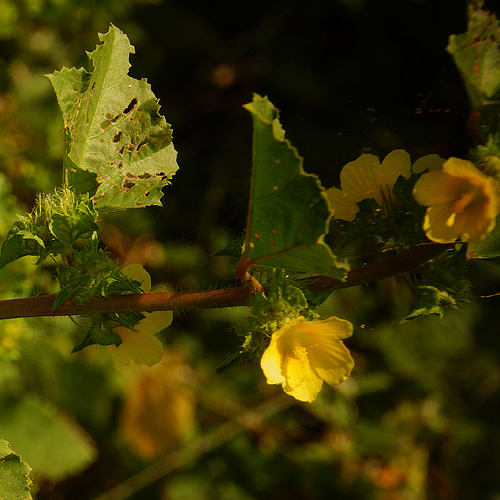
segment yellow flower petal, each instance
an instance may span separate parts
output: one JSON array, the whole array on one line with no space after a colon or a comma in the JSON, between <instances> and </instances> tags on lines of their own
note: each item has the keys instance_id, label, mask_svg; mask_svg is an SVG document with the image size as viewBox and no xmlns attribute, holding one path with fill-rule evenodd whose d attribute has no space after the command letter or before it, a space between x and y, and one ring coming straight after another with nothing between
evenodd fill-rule
<instances>
[{"instance_id":1,"label":"yellow flower petal","mask_svg":"<svg viewBox=\"0 0 500 500\"><path fill-rule=\"evenodd\" d=\"M355 160L345 165L340 173L341 189L333 188L326 191L334 212L334 218L349 221L353 221L360 208L356 204L365 199L372 198L381 206L385 206L385 202L393 200L393 187L400 175L409 179L411 172L411 160L409 154L403 150L394 150L386 156L382 162L373 154L363 154Z\"/></svg>"},{"instance_id":2,"label":"yellow flower petal","mask_svg":"<svg viewBox=\"0 0 500 500\"><path fill-rule=\"evenodd\" d=\"M138 323L135 328L139 330L144 334L155 335L164 329L168 327L172 323L173 317L173 311L155 311L150 313L144 313L145 318Z\"/></svg>"},{"instance_id":3,"label":"yellow flower petal","mask_svg":"<svg viewBox=\"0 0 500 500\"><path fill-rule=\"evenodd\" d=\"M359 158L345 165L340 173L341 189L356 203L366 198L372 197L380 204L382 204L382 198L380 194L380 188L378 170L380 163L379 159L375 155L369 154L362 154Z\"/></svg>"},{"instance_id":4,"label":"yellow flower petal","mask_svg":"<svg viewBox=\"0 0 500 500\"><path fill-rule=\"evenodd\" d=\"M417 181L414 187L413 196L418 203L424 206L428 206L438 204L452 203L461 189L462 182L460 178L455 177L444 171L434 171L422 175Z\"/></svg>"},{"instance_id":5,"label":"yellow flower petal","mask_svg":"<svg viewBox=\"0 0 500 500\"><path fill-rule=\"evenodd\" d=\"M411 162L410 155L404 150L399 149L391 152L384 158L378 170L379 174L379 186L384 187L388 186L390 193L400 175L407 179L411 176ZM386 192L383 193L387 196Z\"/></svg>"},{"instance_id":6,"label":"yellow flower petal","mask_svg":"<svg viewBox=\"0 0 500 500\"><path fill-rule=\"evenodd\" d=\"M145 318L135 325L134 330L123 327L116 328L115 330L122 340L121 344L117 346L112 345L107 347L110 354L124 364L129 364L131 358L146 365L151 366L159 362L163 355L163 344L155 335L171 324L173 316L172 311L157 311L149 313L144 313ZM130 264L123 269L124 274L130 278L141 282L141 287L147 294L151 289L151 280L150 276L144 268L138 264Z\"/></svg>"},{"instance_id":7,"label":"yellow flower petal","mask_svg":"<svg viewBox=\"0 0 500 500\"><path fill-rule=\"evenodd\" d=\"M352 335L353 328L350 322L333 317L321 322L317 322L316 332L310 336L309 360L312 368L319 378L331 385L338 385L347 379L354 366L354 362L348 350L342 342L336 340L346 338ZM337 337L332 336L332 331Z\"/></svg>"},{"instance_id":8,"label":"yellow flower petal","mask_svg":"<svg viewBox=\"0 0 500 500\"><path fill-rule=\"evenodd\" d=\"M140 331L134 331L128 328L118 327L115 332L122 338L122 343L118 346L107 346L110 353L121 362L125 364L129 364L129 358L149 366L151 366L159 362L162 358L164 349L161 341L153 335L147 334Z\"/></svg>"},{"instance_id":9,"label":"yellow flower petal","mask_svg":"<svg viewBox=\"0 0 500 500\"><path fill-rule=\"evenodd\" d=\"M445 160L436 154L430 154L420 158L413 164L412 169L412 173L422 173L427 169L429 172L434 171L441 170L445 161Z\"/></svg>"},{"instance_id":10,"label":"yellow flower petal","mask_svg":"<svg viewBox=\"0 0 500 500\"><path fill-rule=\"evenodd\" d=\"M427 207L423 228L428 238L439 243L452 243L459 239L462 241L477 242L484 238L495 226L495 220L500 210L499 196L500 185L495 179L488 177L478 170L471 162L456 158L451 158L443 164L442 170L424 173L416 183L413 192L414 197L419 204Z\"/></svg>"},{"instance_id":11,"label":"yellow flower petal","mask_svg":"<svg viewBox=\"0 0 500 500\"><path fill-rule=\"evenodd\" d=\"M341 219L350 222L354 220L356 215L359 211L359 207L352 197L337 188L331 188L326 191L326 193L329 199L331 205L334 209L334 219Z\"/></svg>"},{"instance_id":12,"label":"yellow flower petal","mask_svg":"<svg viewBox=\"0 0 500 500\"><path fill-rule=\"evenodd\" d=\"M454 157L450 157L443 165L443 170L454 176L458 176L472 179L473 178L484 181L488 178L481 172L469 161Z\"/></svg>"},{"instance_id":13,"label":"yellow flower petal","mask_svg":"<svg viewBox=\"0 0 500 500\"><path fill-rule=\"evenodd\" d=\"M271 385L276 384L281 384L285 382L284 378L281 371L282 357L278 351L276 343L277 337L273 335L270 344L264 353L261 359L261 366L266 377L267 383Z\"/></svg>"},{"instance_id":14,"label":"yellow flower petal","mask_svg":"<svg viewBox=\"0 0 500 500\"><path fill-rule=\"evenodd\" d=\"M300 401L309 402L313 402L316 398L322 387L324 381L317 377L307 364L300 360L290 356L285 359L283 370L286 382L283 385L284 392Z\"/></svg>"},{"instance_id":15,"label":"yellow flower petal","mask_svg":"<svg viewBox=\"0 0 500 500\"><path fill-rule=\"evenodd\" d=\"M302 316L291 321L273 333L269 347L265 351L261 361L261 366L269 384L282 384L284 391L299 400L311 402L315 399L324 381L332 385L336 385L344 381L350 374L354 365L353 359L340 339L349 337L352 333L352 324L348 321L333 317L323 321L312 322L307 320Z\"/></svg>"},{"instance_id":16,"label":"yellow flower petal","mask_svg":"<svg viewBox=\"0 0 500 500\"><path fill-rule=\"evenodd\" d=\"M136 263L132 263L123 268L122 271L125 275L131 279L138 281L142 283L141 287L144 293L149 293L151 289L151 277L147 271L139 264Z\"/></svg>"}]
</instances>

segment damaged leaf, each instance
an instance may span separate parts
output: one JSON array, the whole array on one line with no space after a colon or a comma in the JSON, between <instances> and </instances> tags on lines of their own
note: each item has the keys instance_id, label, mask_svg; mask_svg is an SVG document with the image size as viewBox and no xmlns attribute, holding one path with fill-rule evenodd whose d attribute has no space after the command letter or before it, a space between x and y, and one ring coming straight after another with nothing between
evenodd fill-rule
<instances>
[{"instance_id":1,"label":"damaged leaf","mask_svg":"<svg viewBox=\"0 0 500 500\"><path fill-rule=\"evenodd\" d=\"M161 204L162 190L178 169L175 150L172 141L172 128L159 113L160 106L149 85L145 79L137 80L129 76L129 55L135 52L126 35L115 26L111 26L108 33L98 35L103 43L88 55L93 67L91 73L83 69L65 68L48 76L55 90L64 119L66 148L64 170L65 176L64 183L79 192L91 194L99 212L103 212Z\"/></svg>"}]
</instances>

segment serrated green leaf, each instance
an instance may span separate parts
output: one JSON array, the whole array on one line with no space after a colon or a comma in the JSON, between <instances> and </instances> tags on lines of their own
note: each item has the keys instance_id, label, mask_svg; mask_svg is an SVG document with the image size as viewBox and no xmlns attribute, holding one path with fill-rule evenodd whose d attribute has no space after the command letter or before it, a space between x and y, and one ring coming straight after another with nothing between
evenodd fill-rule
<instances>
[{"instance_id":1,"label":"serrated green leaf","mask_svg":"<svg viewBox=\"0 0 500 500\"><path fill-rule=\"evenodd\" d=\"M327 275L342 279L347 270L341 266L323 240L328 228L328 223L331 215L323 189L316 176L303 172L302 159L287 139L279 121L279 112L267 98L255 95L252 103L244 106L252 115L254 127L252 183L244 253L238 269L240 275L244 274L250 265L255 264L288 269L307 273Z\"/></svg>"},{"instance_id":2,"label":"serrated green leaf","mask_svg":"<svg viewBox=\"0 0 500 500\"><path fill-rule=\"evenodd\" d=\"M460 71L473 105L475 108L496 101L500 98L500 28L495 16L481 9L484 2L475 0L469 6L468 27L467 32L463 34L450 36L449 43L447 49L452 55Z\"/></svg>"},{"instance_id":3,"label":"serrated green leaf","mask_svg":"<svg viewBox=\"0 0 500 500\"><path fill-rule=\"evenodd\" d=\"M97 214L92 201L81 196L75 200L75 205L69 208L68 213L54 213L51 217L49 224L49 229L53 236L57 239L59 244L63 246L70 247L81 238L85 239L91 237L94 232L99 231L99 227L96 222Z\"/></svg>"},{"instance_id":4,"label":"serrated green leaf","mask_svg":"<svg viewBox=\"0 0 500 500\"><path fill-rule=\"evenodd\" d=\"M7 441L0 439L0 500L31 500L30 487L32 483L29 477L31 467L22 460L20 456L14 453Z\"/></svg>"},{"instance_id":5,"label":"serrated green leaf","mask_svg":"<svg viewBox=\"0 0 500 500\"><path fill-rule=\"evenodd\" d=\"M43 254L45 245L42 239L28 229L24 223L20 221L13 224L13 228L9 231L3 244L0 254L0 268L24 256L32 255L33 256L40 256Z\"/></svg>"},{"instance_id":6,"label":"serrated green leaf","mask_svg":"<svg viewBox=\"0 0 500 500\"><path fill-rule=\"evenodd\" d=\"M77 191L91 193L98 209L102 212L155 205L161 205L162 189L167 184L178 168L176 161L176 152L173 146L171 127L159 113L159 103L145 79L139 81L129 76L129 55L135 51L125 34L112 25L107 33L99 36L102 42L89 56L94 70L89 73L84 70L64 69L49 76L56 93L63 116L66 136L65 181Z\"/></svg>"},{"instance_id":7,"label":"serrated green leaf","mask_svg":"<svg viewBox=\"0 0 500 500\"><path fill-rule=\"evenodd\" d=\"M28 394L4 411L0 420L0 434L8 440L16 451L30 464L35 474L41 474L53 481L59 480L86 467L96 456L95 448L90 438L77 424L61 413L53 405L33 394ZM1 500L5 498L0 494Z\"/></svg>"}]
</instances>

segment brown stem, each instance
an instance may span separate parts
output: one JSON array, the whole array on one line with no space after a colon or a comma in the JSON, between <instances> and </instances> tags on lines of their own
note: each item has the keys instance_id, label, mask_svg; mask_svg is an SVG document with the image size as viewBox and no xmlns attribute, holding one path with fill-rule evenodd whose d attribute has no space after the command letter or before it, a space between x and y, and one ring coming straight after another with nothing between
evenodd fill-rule
<instances>
[{"instance_id":1,"label":"brown stem","mask_svg":"<svg viewBox=\"0 0 500 500\"><path fill-rule=\"evenodd\" d=\"M416 246L409 250L380 261L375 262L371 264L351 269L347 274L346 280L342 281L331 277L323 276L315 276L307 279L307 281L315 280L306 287L314 292L325 290L331 288L339 289L346 288L366 283L372 283L390 277L410 271L417 268L427 261L437 256L453 245L433 243Z\"/></svg>"},{"instance_id":2,"label":"brown stem","mask_svg":"<svg viewBox=\"0 0 500 500\"><path fill-rule=\"evenodd\" d=\"M22 317L84 315L94 313L101 313L182 309L202 309L232 307L250 304L252 299L252 288L248 286L202 291L190 291L117 295L94 299L84 305L78 305L69 299L55 310L51 310L56 296L52 295L0 301L0 319L6 319ZM325 276L318 276L307 278L307 288L314 292L333 288L345 288L365 283L370 283L412 270L446 250L451 245L427 244L415 247L405 252L375 263L349 270L345 281Z\"/></svg>"}]
</instances>

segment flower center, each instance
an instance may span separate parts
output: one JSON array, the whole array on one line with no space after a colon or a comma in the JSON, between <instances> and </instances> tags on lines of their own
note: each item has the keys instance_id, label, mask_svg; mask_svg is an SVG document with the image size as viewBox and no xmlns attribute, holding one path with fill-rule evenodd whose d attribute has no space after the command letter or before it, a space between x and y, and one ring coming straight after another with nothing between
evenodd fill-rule
<instances>
[{"instance_id":1,"label":"flower center","mask_svg":"<svg viewBox=\"0 0 500 500\"><path fill-rule=\"evenodd\" d=\"M471 205L478 205L484 202L487 197L482 185L479 185L471 183L455 202L453 204L451 208L452 213L446 222L446 226L451 227L455 224L457 214L461 214Z\"/></svg>"},{"instance_id":2,"label":"flower center","mask_svg":"<svg viewBox=\"0 0 500 500\"><path fill-rule=\"evenodd\" d=\"M293 353L296 358L304 365L309 365L308 354L307 350L305 347L301 346L297 346L293 349Z\"/></svg>"}]
</instances>

